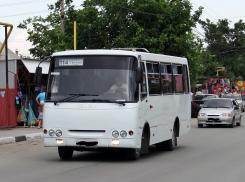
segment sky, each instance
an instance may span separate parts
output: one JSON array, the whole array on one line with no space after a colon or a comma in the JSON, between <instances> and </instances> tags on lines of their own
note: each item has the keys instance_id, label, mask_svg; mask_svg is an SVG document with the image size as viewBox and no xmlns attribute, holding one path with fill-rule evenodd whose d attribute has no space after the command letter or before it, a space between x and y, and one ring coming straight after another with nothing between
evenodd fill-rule
<instances>
[{"instance_id":1,"label":"sky","mask_svg":"<svg viewBox=\"0 0 245 182\"><path fill-rule=\"evenodd\" d=\"M26 41L28 35L26 30L21 29L17 28L20 22L34 16L39 16L46 17L49 13L47 6L47 4L53 4L58 0L0 0L0 22L8 23L13 25L14 27L8 41L8 47L13 51L18 50L19 54L26 56L30 56L30 52L28 51L32 46L31 42ZM193 10L197 10L201 5L204 9L201 19L204 20L207 18L216 23L220 19L228 19L231 21L230 26L233 27L234 23L239 21L241 19L245 21L245 13L244 9L245 5L245 0L193 0L189 0L193 7ZM0 25L0 41L3 42L5 37L5 28ZM79 7L83 2L83 0L73 0L73 3L77 9L81 8ZM203 33L202 29L197 25L197 30L202 33ZM199 34L200 38L203 37Z\"/></svg>"}]
</instances>

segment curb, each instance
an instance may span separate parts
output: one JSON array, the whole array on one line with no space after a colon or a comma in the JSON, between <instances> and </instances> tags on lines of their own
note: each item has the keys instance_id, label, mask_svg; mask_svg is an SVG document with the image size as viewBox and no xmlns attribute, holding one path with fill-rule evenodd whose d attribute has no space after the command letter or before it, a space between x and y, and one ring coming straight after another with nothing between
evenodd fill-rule
<instances>
[{"instance_id":1,"label":"curb","mask_svg":"<svg viewBox=\"0 0 245 182\"><path fill-rule=\"evenodd\" d=\"M35 133L33 134L29 134L20 136L12 137L8 137L0 138L0 145L5 144L14 143L24 141L28 141L38 139L42 139L43 137L43 133Z\"/></svg>"}]
</instances>

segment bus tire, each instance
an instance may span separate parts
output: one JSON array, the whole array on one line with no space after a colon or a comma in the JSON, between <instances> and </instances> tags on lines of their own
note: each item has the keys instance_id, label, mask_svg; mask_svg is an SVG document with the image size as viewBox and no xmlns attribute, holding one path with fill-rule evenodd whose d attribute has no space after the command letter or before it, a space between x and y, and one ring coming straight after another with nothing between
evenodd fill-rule
<instances>
[{"instance_id":1,"label":"bus tire","mask_svg":"<svg viewBox=\"0 0 245 182\"><path fill-rule=\"evenodd\" d=\"M72 158L73 154L73 148L67 147L58 147L58 149L59 157L63 160L67 160Z\"/></svg>"},{"instance_id":2,"label":"bus tire","mask_svg":"<svg viewBox=\"0 0 245 182\"><path fill-rule=\"evenodd\" d=\"M128 151L127 150L128 158L131 160L138 160L140 157L140 148L130 148L132 149L127 149Z\"/></svg>"},{"instance_id":3,"label":"bus tire","mask_svg":"<svg viewBox=\"0 0 245 182\"><path fill-rule=\"evenodd\" d=\"M141 154L148 154L149 152L149 131L147 127L144 127L144 129L142 133L141 142L141 151L140 149Z\"/></svg>"},{"instance_id":4,"label":"bus tire","mask_svg":"<svg viewBox=\"0 0 245 182\"><path fill-rule=\"evenodd\" d=\"M173 151L175 146L176 146L177 142L175 141L177 141L176 132L175 126L174 126L172 134L172 138L166 141L165 142L165 146L167 151Z\"/></svg>"}]
</instances>

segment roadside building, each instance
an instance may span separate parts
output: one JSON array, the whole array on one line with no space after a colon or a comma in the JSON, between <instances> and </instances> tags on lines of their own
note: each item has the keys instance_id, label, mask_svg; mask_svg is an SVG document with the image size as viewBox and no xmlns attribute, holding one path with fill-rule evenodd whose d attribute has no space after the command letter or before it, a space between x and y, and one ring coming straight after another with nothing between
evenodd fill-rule
<instances>
[{"instance_id":1,"label":"roadside building","mask_svg":"<svg viewBox=\"0 0 245 182\"><path fill-rule=\"evenodd\" d=\"M0 128L14 127L17 126L17 117L18 109L17 111L16 99L15 101L17 95L21 97L21 102L25 109L29 109L29 103L31 106L36 116L38 115L37 108L38 107L35 101L36 96L41 92L46 85L47 76L49 68L49 61L46 61L40 64L40 67L42 67L43 79L42 85L36 87L34 83L34 76L36 68L41 60L35 59L22 58L12 51L8 48L8 77L9 89L6 88L6 78L5 55L5 48L0 55ZM9 104L9 110L7 114L7 106ZM9 103L6 102L8 97ZM0 41L0 48L2 44Z\"/></svg>"},{"instance_id":2,"label":"roadside building","mask_svg":"<svg viewBox=\"0 0 245 182\"><path fill-rule=\"evenodd\" d=\"M17 126L17 108L15 102L15 97L17 94L17 81L16 83L17 77L17 71L16 64L17 60L20 60L20 57L14 53L14 52L9 49L8 50L8 88L6 88L6 64L5 51L5 47L0 55L0 128L15 127ZM0 41L0 46L1 48L2 44Z\"/></svg>"}]
</instances>

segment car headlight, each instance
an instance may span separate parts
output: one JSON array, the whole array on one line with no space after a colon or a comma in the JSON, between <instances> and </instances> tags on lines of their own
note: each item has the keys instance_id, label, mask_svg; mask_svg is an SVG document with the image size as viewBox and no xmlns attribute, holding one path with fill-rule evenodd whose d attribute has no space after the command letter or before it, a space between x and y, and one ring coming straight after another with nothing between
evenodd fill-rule
<instances>
[{"instance_id":1,"label":"car headlight","mask_svg":"<svg viewBox=\"0 0 245 182\"><path fill-rule=\"evenodd\" d=\"M229 113L222 113L221 116L226 116L230 117L232 115Z\"/></svg>"},{"instance_id":2,"label":"car headlight","mask_svg":"<svg viewBox=\"0 0 245 182\"><path fill-rule=\"evenodd\" d=\"M116 130L115 129L112 133L112 135L115 139L116 138L119 136L119 132Z\"/></svg>"},{"instance_id":3,"label":"car headlight","mask_svg":"<svg viewBox=\"0 0 245 182\"><path fill-rule=\"evenodd\" d=\"M198 113L198 116L206 116L206 114L204 113Z\"/></svg>"},{"instance_id":4,"label":"car headlight","mask_svg":"<svg viewBox=\"0 0 245 182\"><path fill-rule=\"evenodd\" d=\"M62 136L62 131L60 130L56 130L56 136L58 137Z\"/></svg>"},{"instance_id":5,"label":"car headlight","mask_svg":"<svg viewBox=\"0 0 245 182\"><path fill-rule=\"evenodd\" d=\"M49 130L49 135L52 136L56 135L55 134L55 131L52 129Z\"/></svg>"},{"instance_id":6,"label":"car headlight","mask_svg":"<svg viewBox=\"0 0 245 182\"><path fill-rule=\"evenodd\" d=\"M127 132L123 130L120 132L120 136L123 138L125 138L127 136Z\"/></svg>"}]
</instances>

